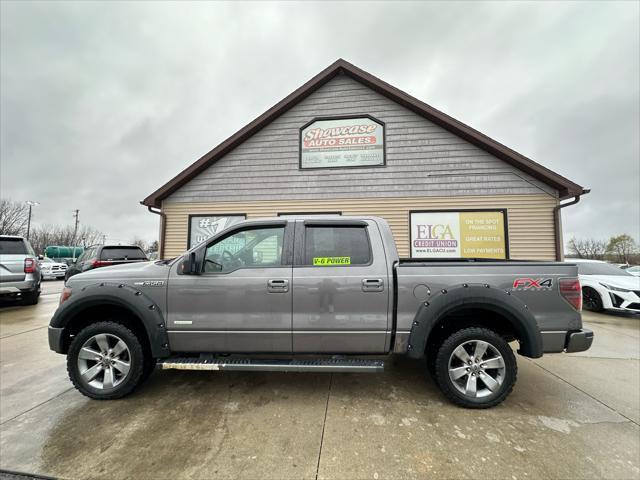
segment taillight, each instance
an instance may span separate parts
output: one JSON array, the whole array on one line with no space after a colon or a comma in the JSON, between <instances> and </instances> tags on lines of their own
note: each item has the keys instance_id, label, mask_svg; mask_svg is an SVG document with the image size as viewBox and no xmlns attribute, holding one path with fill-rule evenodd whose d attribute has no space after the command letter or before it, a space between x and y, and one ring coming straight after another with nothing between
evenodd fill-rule
<instances>
[{"instance_id":1,"label":"taillight","mask_svg":"<svg viewBox=\"0 0 640 480\"><path fill-rule=\"evenodd\" d=\"M36 268L36 261L32 258L25 258L24 263L24 273L34 273Z\"/></svg>"},{"instance_id":2,"label":"taillight","mask_svg":"<svg viewBox=\"0 0 640 480\"><path fill-rule=\"evenodd\" d=\"M65 286L62 291L60 296L59 305L61 305L70 298L70 297L72 293L72 288L68 287Z\"/></svg>"},{"instance_id":3,"label":"taillight","mask_svg":"<svg viewBox=\"0 0 640 480\"><path fill-rule=\"evenodd\" d=\"M95 259L97 260L93 260L91 264L93 268L97 268L100 267L113 265L113 263L112 262L99 260Z\"/></svg>"},{"instance_id":4,"label":"taillight","mask_svg":"<svg viewBox=\"0 0 640 480\"><path fill-rule=\"evenodd\" d=\"M577 310L577 311L581 311L582 307L582 292L580 283L578 278L563 278L559 279L559 288L561 296Z\"/></svg>"}]
</instances>

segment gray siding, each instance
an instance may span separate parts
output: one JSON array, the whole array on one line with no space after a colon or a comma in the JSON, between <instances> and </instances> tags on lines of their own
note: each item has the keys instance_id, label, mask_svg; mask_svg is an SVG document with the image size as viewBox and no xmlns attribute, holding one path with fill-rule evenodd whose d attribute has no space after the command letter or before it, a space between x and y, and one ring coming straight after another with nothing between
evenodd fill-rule
<instances>
[{"instance_id":1,"label":"gray siding","mask_svg":"<svg viewBox=\"0 0 640 480\"><path fill-rule=\"evenodd\" d=\"M164 201L171 202L198 202L340 198L376 197L494 195L547 193L557 197L555 190L385 97L344 75L340 75L329 82L176 191ZM316 116L370 114L386 123L386 167L313 170L299 170L299 128Z\"/></svg>"}]
</instances>

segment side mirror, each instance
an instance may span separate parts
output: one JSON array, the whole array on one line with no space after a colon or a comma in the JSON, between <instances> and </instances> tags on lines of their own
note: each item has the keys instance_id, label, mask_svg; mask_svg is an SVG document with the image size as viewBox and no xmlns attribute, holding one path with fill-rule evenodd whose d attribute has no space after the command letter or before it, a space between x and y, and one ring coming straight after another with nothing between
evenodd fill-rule
<instances>
[{"instance_id":1,"label":"side mirror","mask_svg":"<svg viewBox=\"0 0 640 480\"><path fill-rule=\"evenodd\" d=\"M191 275L195 275L199 274L199 271L196 257L196 253L197 252L193 251L188 254L189 255L184 257L181 268L183 274Z\"/></svg>"},{"instance_id":2,"label":"side mirror","mask_svg":"<svg viewBox=\"0 0 640 480\"><path fill-rule=\"evenodd\" d=\"M38 255L38 260L43 260L44 258L44 256L42 255Z\"/></svg>"}]
</instances>

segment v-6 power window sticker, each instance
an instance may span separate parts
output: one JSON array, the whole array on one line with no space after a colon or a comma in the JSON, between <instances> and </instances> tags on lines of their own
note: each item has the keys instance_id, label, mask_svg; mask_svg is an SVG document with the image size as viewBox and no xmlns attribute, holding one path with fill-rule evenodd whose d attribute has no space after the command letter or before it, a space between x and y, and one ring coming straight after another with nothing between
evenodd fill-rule
<instances>
[{"instance_id":1,"label":"v-6 power window sticker","mask_svg":"<svg viewBox=\"0 0 640 480\"><path fill-rule=\"evenodd\" d=\"M313 257L313 266L321 266L342 265L351 265L351 257Z\"/></svg>"}]
</instances>

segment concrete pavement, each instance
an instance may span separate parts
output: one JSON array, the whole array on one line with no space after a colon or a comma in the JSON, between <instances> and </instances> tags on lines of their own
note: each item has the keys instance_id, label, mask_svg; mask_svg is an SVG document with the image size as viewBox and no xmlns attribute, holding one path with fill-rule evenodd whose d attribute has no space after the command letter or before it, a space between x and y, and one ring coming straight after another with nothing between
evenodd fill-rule
<instances>
[{"instance_id":1,"label":"concrete pavement","mask_svg":"<svg viewBox=\"0 0 640 480\"><path fill-rule=\"evenodd\" d=\"M135 395L114 402L90 401L74 390L66 377L65 358L47 350L46 325L57 304L57 295L45 295L37 306L0 308L0 468L70 478L316 478L323 479L368 478L482 477L514 479L537 478L640 478L640 373L640 319L586 313L586 325L597 332L592 350L580 354L547 356L534 362L519 356L519 378L515 390L502 406L484 411L465 410L449 405L425 374L420 364L401 357L392 360L383 374L286 374L272 373L157 371Z\"/></svg>"}]
</instances>

